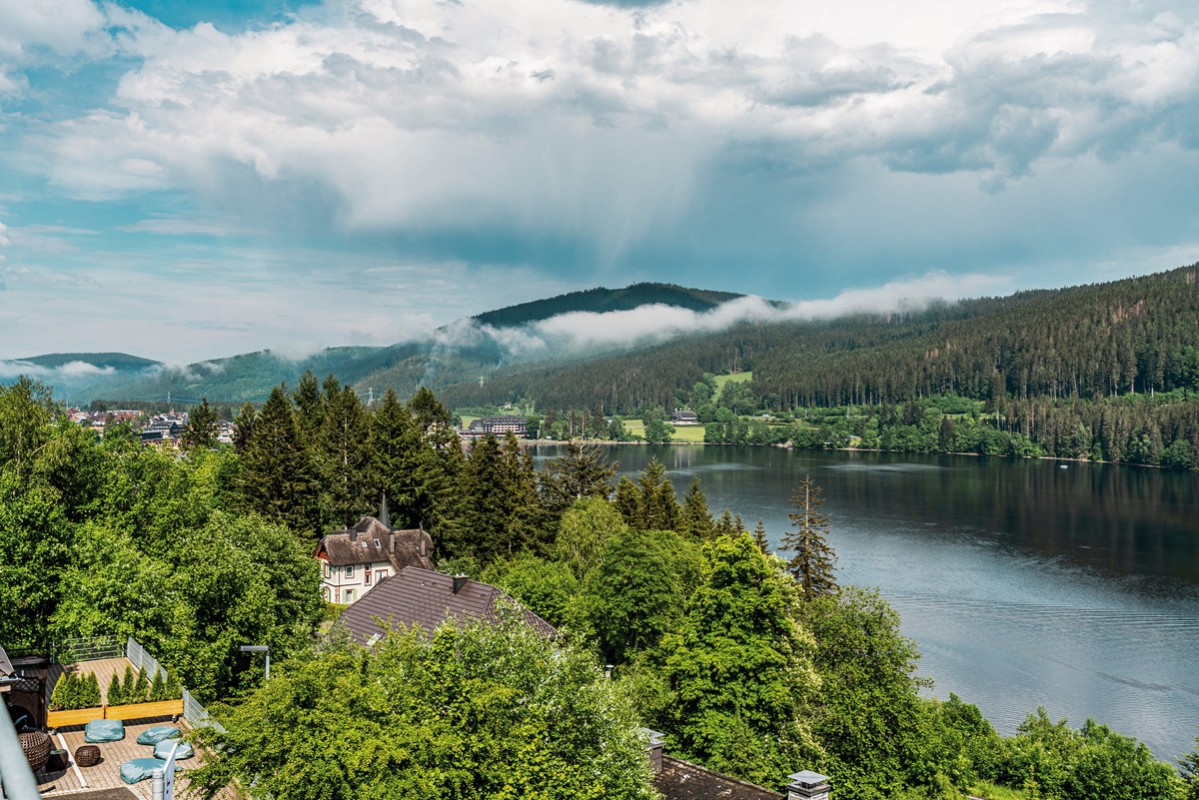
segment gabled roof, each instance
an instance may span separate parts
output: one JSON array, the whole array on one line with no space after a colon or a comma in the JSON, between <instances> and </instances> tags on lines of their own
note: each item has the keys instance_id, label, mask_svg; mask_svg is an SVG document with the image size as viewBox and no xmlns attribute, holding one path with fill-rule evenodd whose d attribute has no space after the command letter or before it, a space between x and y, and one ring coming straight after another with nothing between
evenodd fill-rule
<instances>
[{"instance_id":1,"label":"gabled roof","mask_svg":"<svg viewBox=\"0 0 1199 800\"><path fill-rule=\"evenodd\" d=\"M423 529L393 530L374 517L363 517L354 526L327 535L321 539L314 553L315 557L323 559L333 566L360 565L384 562L390 562L397 571L409 565L416 565L429 570L434 568L428 556L432 549L432 540Z\"/></svg>"},{"instance_id":2,"label":"gabled roof","mask_svg":"<svg viewBox=\"0 0 1199 800\"><path fill-rule=\"evenodd\" d=\"M668 800L782 800L785 796L748 782L742 781L673 757L663 755L661 770L654 776L653 785Z\"/></svg>"},{"instance_id":3,"label":"gabled roof","mask_svg":"<svg viewBox=\"0 0 1199 800\"><path fill-rule=\"evenodd\" d=\"M500 598L510 599L497 587L464 578L458 592L454 593L455 577L410 566L372 588L343 612L340 619L360 644L366 644L374 635L387 633L389 623L417 626L430 633L448 619L481 619L494 623L501 620L496 605ZM531 611L524 611L525 621L542 635L553 636L558 632L553 626Z\"/></svg>"}]
</instances>

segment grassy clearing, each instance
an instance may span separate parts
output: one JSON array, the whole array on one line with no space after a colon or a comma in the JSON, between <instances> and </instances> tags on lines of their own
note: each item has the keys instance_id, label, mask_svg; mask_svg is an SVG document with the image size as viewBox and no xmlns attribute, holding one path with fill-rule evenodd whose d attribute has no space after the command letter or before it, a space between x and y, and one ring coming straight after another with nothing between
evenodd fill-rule
<instances>
[{"instance_id":1,"label":"grassy clearing","mask_svg":"<svg viewBox=\"0 0 1199 800\"><path fill-rule=\"evenodd\" d=\"M700 443L704 442L705 428L702 424L694 426L676 426L671 441L689 443Z\"/></svg>"},{"instance_id":2,"label":"grassy clearing","mask_svg":"<svg viewBox=\"0 0 1199 800\"><path fill-rule=\"evenodd\" d=\"M715 376L715 381L718 391L722 390L726 383L733 382L747 382L752 380L753 376L752 370L751 371L741 372Z\"/></svg>"}]
</instances>

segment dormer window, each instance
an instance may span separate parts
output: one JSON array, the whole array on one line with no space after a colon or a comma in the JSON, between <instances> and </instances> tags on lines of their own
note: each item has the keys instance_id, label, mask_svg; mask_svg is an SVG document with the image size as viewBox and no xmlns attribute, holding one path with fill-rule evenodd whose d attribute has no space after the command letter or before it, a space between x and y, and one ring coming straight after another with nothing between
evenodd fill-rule
<instances>
[{"instance_id":1,"label":"dormer window","mask_svg":"<svg viewBox=\"0 0 1199 800\"><path fill-rule=\"evenodd\" d=\"M380 540L376 538L376 539L372 540L374 541L374 545L376 549L381 549L381 544Z\"/></svg>"}]
</instances>

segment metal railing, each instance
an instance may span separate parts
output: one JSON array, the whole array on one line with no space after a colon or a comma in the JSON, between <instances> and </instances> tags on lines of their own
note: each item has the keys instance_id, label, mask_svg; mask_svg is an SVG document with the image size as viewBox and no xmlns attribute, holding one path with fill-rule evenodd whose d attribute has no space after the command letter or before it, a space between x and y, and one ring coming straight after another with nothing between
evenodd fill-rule
<instances>
[{"instance_id":1,"label":"metal railing","mask_svg":"<svg viewBox=\"0 0 1199 800\"><path fill-rule=\"evenodd\" d=\"M52 663L67 664L111 658L117 658L125 655L125 644L119 636L109 636L73 639L69 639L55 644L51 654Z\"/></svg>"},{"instance_id":2,"label":"metal railing","mask_svg":"<svg viewBox=\"0 0 1199 800\"><path fill-rule=\"evenodd\" d=\"M192 727L212 727L222 733L226 732L225 728L218 722L213 719L207 709L196 700L185 688L183 691L184 717Z\"/></svg>"},{"instance_id":3,"label":"metal railing","mask_svg":"<svg viewBox=\"0 0 1199 800\"><path fill-rule=\"evenodd\" d=\"M41 797L36 780L27 760L12 720L6 710L0 710L0 783L4 796L12 800L37 800Z\"/></svg>"}]
</instances>

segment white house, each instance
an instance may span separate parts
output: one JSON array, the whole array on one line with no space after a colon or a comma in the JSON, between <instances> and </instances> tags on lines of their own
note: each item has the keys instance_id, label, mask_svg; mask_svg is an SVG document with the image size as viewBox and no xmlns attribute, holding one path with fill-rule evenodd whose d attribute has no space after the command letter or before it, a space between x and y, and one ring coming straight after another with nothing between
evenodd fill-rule
<instances>
[{"instance_id":1,"label":"white house","mask_svg":"<svg viewBox=\"0 0 1199 800\"><path fill-rule=\"evenodd\" d=\"M313 556L322 562L321 592L324 601L342 604L353 603L372 587L407 566L415 566L432 571L433 566L429 556L432 549L432 540L423 529L409 530L395 530L375 517L363 517L354 526L327 535L320 540Z\"/></svg>"}]
</instances>

